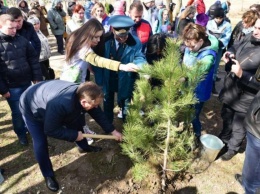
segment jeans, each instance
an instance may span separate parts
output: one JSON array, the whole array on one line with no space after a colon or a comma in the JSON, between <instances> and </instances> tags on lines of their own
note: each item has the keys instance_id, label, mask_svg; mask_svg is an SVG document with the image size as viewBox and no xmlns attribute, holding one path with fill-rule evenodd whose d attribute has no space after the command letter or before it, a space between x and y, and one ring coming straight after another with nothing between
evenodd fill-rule
<instances>
[{"instance_id":1,"label":"jeans","mask_svg":"<svg viewBox=\"0 0 260 194\"><path fill-rule=\"evenodd\" d=\"M29 116L23 114L23 118L30 133L33 141L33 148L35 157L39 165L41 172L44 177L47 177L54 176L54 173L51 161L49 156L48 145L47 137L45 133L44 132L44 126L43 122L38 121ZM86 139L87 138L82 139L84 140L78 141L75 143L82 149L88 149L88 143ZM81 130L83 133L83 128Z\"/></svg>"},{"instance_id":2,"label":"jeans","mask_svg":"<svg viewBox=\"0 0 260 194\"><path fill-rule=\"evenodd\" d=\"M252 133L247 132L247 142L245 155L245 159L243 167L242 178L242 182L245 189L246 194L256 194L260 193L260 139L257 138L251 134Z\"/></svg>"},{"instance_id":3,"label":"jeans","mask_svg":"<svg viewBox=\"0 0 260 194\"><path fill-rule=\"evenodd\" d=\"M64 51L63 36L64 35L55 35L56 40L58 48L58 52L63 52Z\"/></svg>"},{"instance_id":4,"label":"jeans","mask_svg":"<svg viewBox=\"0 0 260 194\"><path fill-rule=\"evenodd\" d=\"M22 115L19 109L19 101L20 97L22 94L31 84L28 84L18 88L9 88L10 98L7 98L7 101L12 112L12 120L14 132L18 135L17 136L22 138L26 136L27 128L26 130L25 124L23 120Z\"/></svg>"},{"instance_id":5,"label":"jeans","mask_svg":"<svg viewBox=\"0 0 260 194\"><path fill-rule=\"evenodd\" d=\"M35 120L28 116L24 115L23 114L23 118L27 126L32 138L33 142L33 146L34 154L41 170L43 176L45 177L54 176L54 172L53 170L51 160L50 162L48 147L47 137L44 133L44 127L43 123L41 123Z\"/></svg>"},{"instance_id":6,"label":"jeans","mask_svg":"<svg viewBox=\"0 0 260 194\"><path fill-rule=\"evenodd\" d=\"M194 132L197 137L199 137L201 134L201 127L202 129L201 123L199 117L204 104L204 102L197 102L199 103L195 104L195 117L192 122Z\"/></svg>"}]
</instances>

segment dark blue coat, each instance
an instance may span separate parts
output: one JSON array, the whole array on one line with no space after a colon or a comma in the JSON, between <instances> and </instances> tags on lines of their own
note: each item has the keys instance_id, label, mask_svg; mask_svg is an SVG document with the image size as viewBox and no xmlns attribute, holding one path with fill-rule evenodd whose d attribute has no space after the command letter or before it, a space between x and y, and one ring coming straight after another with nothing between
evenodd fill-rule
<instances>
[{"instance_id":1,"label":"dark blue coat","mask_svg":"<svg viewBox=\"0 0 260 194\"><path fill-rule=\"evenodd\" d=\"M33 25L30 23L26 21L23 21L23 25L21 29L19 30L17 30L17 35L18 33L21 37L22 36L28 40L32 45L36 51L38 57L40 56L41 48L41 43L39 38L37 34L34 29Z\"/></svg>"},{"instance_id":2,"label":"dark blue coat","mask_svg":"<svg viewBox=\"0 0 260 194\"><path fill-rule=\"evenodd\" d=\"M82 129L85 124L85 113L88 112L93 119L102 127L102 129L108 133L113 131L115 128L106 118L100 107L85 111L82 107L76 95L76 91L79 85L74 83L69 82L60 80L53 80L39 83L28 88L22 95L20 99L20 110L23 115L43 124L44 126L44 133L48 136L72 142L75 141L78 135L78 131L82 131Z\"/></svg>"},{"instance_id":3,"label":"dark blue coat","mask_svg":"<svg viewBox=\"0 0 260 194\"><path fill-rule=\"evenodd\" d=\"M40 81L43 79L41 70L39 62L39 57L37 57L35 50L29 42L24 37L17 35L13 37L4 34L0 32L0 94L4 94L8 92L10 88L18 88L24 85L29 85L33 81Z\"/></svg>"},{"instance_id":4,"label":"dark blue coat","mask_svg":"<svg viewBox=\"0 0 260 194\"><path fill-rule=\"evenodd\" d=\"M127 40L123 46L124 50L119 60L117 56L118 52L116 50L115 41L114 36L112 32L110 32L105 42L105 53L104 57L110 59L116 60L121 62L122 64L133 63L140 67L147 63L144 55L141 50L142 50L142 45L138 38L130 33ZM96 67L92 67L95 74L95 79L98 85L103 86L104 92L112 90L110 87L117 87L117 83L118 84L118 99L123 100L131 97L134 88L134 84L138 73L131 72L119 71L118 74L118 81L114 80L118 83L111 82L111 73L116 73L106 69Z\"/></svg>"}]
</instances>

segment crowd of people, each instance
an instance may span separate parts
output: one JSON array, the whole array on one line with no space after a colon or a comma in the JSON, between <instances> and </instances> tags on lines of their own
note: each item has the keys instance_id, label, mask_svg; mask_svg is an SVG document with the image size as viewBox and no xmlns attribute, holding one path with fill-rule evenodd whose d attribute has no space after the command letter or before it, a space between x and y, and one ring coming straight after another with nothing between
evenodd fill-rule
<instances>
[{"instance_id":1,"label":"crowd of people","mask_svg":"<svg viewBox=\"0 0 260 194\"><path fill-rule=\"evenodd\" d=\"M51 6L48 11L42 1L34 1L29 4L24 0L20 0L16 7L8 7L0 3L0 93L7 101L12 113L13 128L21 145L28 145L27 133L32 136L34 153L47 186L52 191L59 191L59 184L55 177L49 154L47 136L76 143L80 152L95 152L102 151L100 147L90 145L94 140L84 138L82 133L95 133L87 127L85 116L86 112L100 125L105 132L114 135L118 141L122 141L122 135L114 126L114 109L116 105L121 109L118 115L125 122L133 94L135 81L139 78L137 71L147 64L152 65L163 57L163 53L166 46L166 39L177 39L182 41L180 49L182 58L180 64L192 69L198 62L202 64L200 68L204 76L195 89L194 94L198 100L194 107L195 111L192 123L195 137L195 141L199 141L202 129L200 114L205 103L212 95L217 96L223 105L221 113L223 125L219 138L226 144L220 157L223 161L229 160L236 155L244 139L247 138L246 156L242 175L236 175L236 179L243 185L247 194L255 193L260 187L260 180L258 162L260 158L259 102L260 60L257 54L260 49L260 4L251 5L243 14L240 21L233 30L228 15L231 5L229 0L217 1L207 9L203 0L189 0L187 5L180 6L172 2L166 6L162 0L148 0L134 1L128 6L125 0L117 0L112 4L104 4L95 0L87 0L83 6L75 0L69 1L65 11L62 0L52 0ZM56 77L50 66L51 49L47 38L50 32L55 36L57 45L57 54L65 56L65 64L59 80L52 80ZM221 79L218 75L218 70L221 57L225 63L226 74L223 87L220 92L216 90L215 83ZM153 87L159 87L163 84L158 80L149 78ZM91 72L94 77L95 83L89 81ZM98 106L103 102L103 110ZM115 102L115 92L117 97Z\"/></svg>"}]
</instances>

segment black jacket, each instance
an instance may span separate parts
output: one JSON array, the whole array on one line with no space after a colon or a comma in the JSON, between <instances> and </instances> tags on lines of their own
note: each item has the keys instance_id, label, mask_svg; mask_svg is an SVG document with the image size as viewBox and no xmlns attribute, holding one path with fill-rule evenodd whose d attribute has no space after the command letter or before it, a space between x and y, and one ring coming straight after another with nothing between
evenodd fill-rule
<instances>
[{"instance_id":1,"label":"black jacket","mask_svg":"<svg viewBox=\"0 0 260 194\"><path fill-rule=\"evenodd\" d=\"M258 93L255 97L250 106L246 115L246 117L244 121L244 126L247 131L257 138L260 139L260 92L258 92Z\"/></svg>"},{"instance_id":2,"label":"black jacket","mask_svg":"<svg viewBox=\"0 0 260 194\"><path fill-rule=\"evenodd\" d=\"M241 39L244 35L243 31L242 33L243 28L243 24L242 21L238 22L234 29L233 29L230 40L228 46L229 49L232 45L233 47L234 42L237 41L241 40Z\"/></svg>"},{"instance_id":3,"label":"black jacket","mask_svg":"<svg viewBox=\"0 0 260 194\"><path fill-rule=\"evenodd\" d=\"M78 135L78 131L82 131L83 127L85 124L85 116L86 110L83 109L76 94L76 91L79 85L78 84L60 80L53 80L39 83L30 87L24 92L20 98L20 110L23 115L39 122L43 124L44 128L44 133L48 136L72 142L75 141ZM108 133L113 131L115 129L113 125L109 122L105 115L102 111L100 107L87 111L90 116L101 126L104 131Z\"/></svg>"},{"instance_id":4,"label":"black jacket","mask_svg":"<svg viewBox=\"0 0 260 194\"><path fill-rule=\"evenodd\" d=\"M260 40L254 39L252 35L252 33L250 33L238 42L234 43L234 45L229 49L228 50L233 53L235 54L235 58L237 59L240 64L243 71L242 76L241 78L237 79L236 78L237 85L240 91L239 95L235 96L228 96L232 99L233 99L231 104L226 104L228 105L235 110L239 112L246 112L252 101L255 95L258 91L260 88L260 83L256 81L255 77L254 77L257 70L260 65L260 59L259 55L260 51ZM227 90L225 95L232 95L232 93L228 91L232 91L231 89Z\"/></svg>"},{"instance_id":5,"label":"black jacket","mask_svg":"<svg viewBox=\"0 0 260 194\"><path fill-rule=\"evenodd\" d=\"M37 56L35 50L32 46L24 37L17 35L13 37L4 34L0 32L0 94L4 94L8 92L10 88L20 87L29 83L32 81L40 81L43 79L38 57Z\"/></svg>"},{"instance_id":6,"label":"black jacket","mask_svg":"<svg viewBox=\"0 0 260 194\"><path fill-rule=\"evenodd\" d=\"M24 20L23 23L23 25L21 29L19 30L17 30L17 34L19 34L19 35L24 37L25 38L31 43L33 47L36 51L38 57L40 56L41 48L41 43L39 38L37 34L34 29L33 25L30 23Z\"/></svg>"}]
</instances>

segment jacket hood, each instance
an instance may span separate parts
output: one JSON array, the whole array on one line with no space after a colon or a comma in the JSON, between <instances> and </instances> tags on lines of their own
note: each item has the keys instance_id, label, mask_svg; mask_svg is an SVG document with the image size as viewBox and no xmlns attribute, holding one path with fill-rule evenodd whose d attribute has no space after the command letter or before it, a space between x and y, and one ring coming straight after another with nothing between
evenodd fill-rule
<instances>
[{"instance_id":1,"label":"jacket hood","mask_svg":"<svg viewBox=\"0 0 260 194\"><path fill-rule=\"evenodd\" d=\"M214 51L218 52L219 44L218 40L215 36L211 35L208 35L208 38L211 44L211 45L205 47L199 50L199 52L210 49L210 50L214 50Z\"/></svg>"},{"instance_id":2,"label":"jacket hood","mask_svg":"<svg viewBox=\"0 0 260 194\"><path fill-rule=\"evenodd\" d=\"M52 4L51 7L54 8L55 8L58 3L63 2L60 0L52 0Z\"/></svg>"},{"instance_id":3,"label":"jacket hood","mask_svg":"<svg viewBox=\"0 0 260 194\"><path fill-rule=\"evenodd\" d=\"M18 7L21 8L21 6L20 6L23 1L25 4L25 8L29 8L27 1L23 0L19 1L18 2Z\"/></svg>"},{"instance_id":4,"label":"jacket hood","mask_svg":"<svg viewBox=\"0 0 260 194\"><path fill-rule=\"evenodd\" d=\"M158 17L159 22L162 24L163 20L163 16L162 15L165 10L168 10L165 8L163 8L159 10ZM169 17L166 22L166 24L170 24L169 19Z\"/></svg>"}]
</instances>

